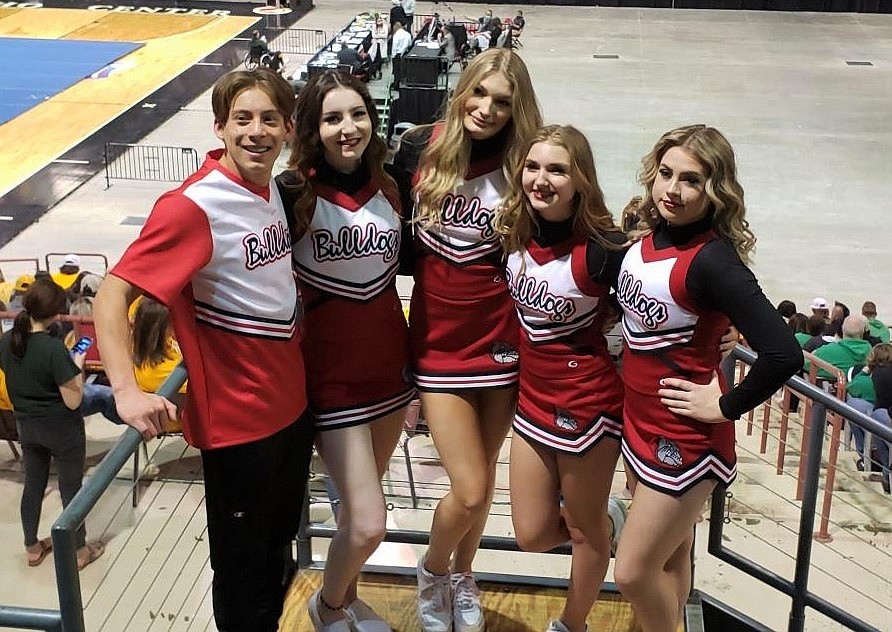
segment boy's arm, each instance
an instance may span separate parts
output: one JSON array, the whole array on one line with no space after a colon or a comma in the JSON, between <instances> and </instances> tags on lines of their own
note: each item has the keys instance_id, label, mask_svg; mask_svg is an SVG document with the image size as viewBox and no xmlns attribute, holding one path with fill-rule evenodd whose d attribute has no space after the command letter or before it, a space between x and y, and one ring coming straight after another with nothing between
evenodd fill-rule
<instances>
[{"instance_id":1,"label":"boy's arm","mask_svg":"<svg viewBox=\"0 0 892 632\"><path fill-rule=\"evenodd\" d=\"M114 392L116 406L119 416L128 424L140 432L145 441L158 435L167 419L176 419L176 406L161 396L142 392L135 379L131 350L130 327L127 314L128 305L140 293L139 289L114 274L108 274L102 284L93 302L93 313L100 353L108 377Z\"/></svg>"}]
</instances>

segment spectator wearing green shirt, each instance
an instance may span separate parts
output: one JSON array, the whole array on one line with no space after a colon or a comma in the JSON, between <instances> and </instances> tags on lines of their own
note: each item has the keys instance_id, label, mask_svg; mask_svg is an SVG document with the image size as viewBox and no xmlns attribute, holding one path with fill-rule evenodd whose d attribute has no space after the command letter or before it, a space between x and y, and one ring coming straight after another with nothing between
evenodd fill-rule
<instances>
[{"instance_id":1,"label":"spectator wearing green shirt","mask_svg":"<svg viewBox=\"0 0 892 632\"><path fill-rule=\"evenodd\" d=\"M800 345L801 348L811 336L808 332L808 317L801 313L794 313L786 319L789 328Z\"/></svg>"},{"instance_id":2,"label":"spectator wearing green shirt","mask_svg":"<svg viewBox=\"0 0 892 632\"><path fill-rule=\"evenodd\" d=\"M881 343L874 346L869 353L864 367L856 366L852 370L848 387L847 404L887 426L892 425L889 408L892 403L892 344ZM883 441L876 441L874 457L881 465L883 472L883 486L885 493L890 493L889 480L889 445ZM852 432L858 455L856 466L858 470L865 470L865 456L869 459L870 455L865 455L865 431L853 423Z\"/></svg>"},{"instance_id":3,"label":"spectator wearing green shirt","mask_svg":"<svg viewBox=\"0 0 892 632\"><path fill-rule=\"evenodd\" d=\"M871 347L870 343L864 339L867 329L868 320L863 316L854 314L847 317L842 324L842 337L839 341L827 344L815 350L814 355L818 358L830 364L839 369L845 374L853 367L858 364L864 364ZM818 369L818 377L828 379L832 377L826 370Z\"/></svg>"},{"instance_id":4,"label":"spectator wearing green shirt","mask_svg":"<svg viewBox=\"0 0 892 632\"><path fill-rule=\"evenodd\" d=\"M876 304L871 301L866 301L862 307L862 314L868 321L868 331L869 335L883 343L890 343L890 331L888 326L882 321L877 318L877 311Z\"/></svg>"}]
</instances>

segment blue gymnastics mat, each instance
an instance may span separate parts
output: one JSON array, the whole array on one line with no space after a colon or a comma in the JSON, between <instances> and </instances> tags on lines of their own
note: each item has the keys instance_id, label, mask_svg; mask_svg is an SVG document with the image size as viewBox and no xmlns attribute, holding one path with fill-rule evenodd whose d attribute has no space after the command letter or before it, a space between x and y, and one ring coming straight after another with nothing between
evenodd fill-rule
<instances>
[{"instance_id":1,"label":"blue gymnastics mat","mask_svg":"<svg viewBox=\"0 0 892 632\"><path fill-rule=\"evenodd\" d=\"M8 38L3 37L0 42L0 124L4 123L87 77L143 45L139 43L46 39Z\"/></svg>"}]
</instances>

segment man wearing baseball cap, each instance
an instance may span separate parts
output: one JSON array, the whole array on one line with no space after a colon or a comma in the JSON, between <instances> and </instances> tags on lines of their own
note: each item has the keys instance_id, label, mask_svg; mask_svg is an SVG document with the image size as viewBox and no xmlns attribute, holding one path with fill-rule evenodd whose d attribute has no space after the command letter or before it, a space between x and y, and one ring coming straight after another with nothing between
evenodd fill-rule
<instances>
[{"instance_id":1,"label":"man wearing baseball cap","mask_svg":"<svg viewBox=\"0 0 892 632\"><path fill-rule=\"evenodd\" d=\"M76 280L80 272L80 260L78 255L74 254L67 254L64 259L60 267L59 272L51 275L54 282L62 288L67 290Z\"/></svg>"},{"instance_id":2,"label":"man wearing baseball cap","mask_svg":"<svg viewBox=\"0 0 892 632\"><path fill-rule=\"evenodd\" d=\"M819 297L815 297L811 303L811 307L813 314L821 315L825 317L829 317L829 304L826 298Z\"/></svg>"}]
</instances>

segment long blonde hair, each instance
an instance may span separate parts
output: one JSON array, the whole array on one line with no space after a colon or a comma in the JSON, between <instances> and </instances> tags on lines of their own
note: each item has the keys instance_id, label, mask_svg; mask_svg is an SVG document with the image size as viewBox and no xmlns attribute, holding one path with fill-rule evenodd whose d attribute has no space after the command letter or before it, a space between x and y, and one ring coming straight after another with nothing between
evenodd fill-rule
<instances>
[{"instance_id":1,"label":"long blonde hair","mask_svg":"<svg viewBox=\"0 0 892 632\"><path fill-rule=\"evenodd\" d=\"M570 157L570 177L576 190L574 201L573 224L574 234L593 239L607 249L619 249L623 245L612 242L605 237L605 233L620 231L606 206L603 193L598 182L592 150L584 134L572 126L551 125L539 129L523 146L523 158L510 174L510 188L503 205L498 209L494 222L496 230L500 235L505 253L524 250L536 233L538 226L537 216L523 190L522 181L526 157L533 146L538 143L547 143L565 149Z\"/></svg>"},{"instance_id":2,"label":"long blonde hair","mask_svg":"<svg viewBox=\"0 0 892 632\"><path fill-rule=\"evenodd\" d=\"M440 223L440 205L444 197L464 178L469 167L472 143L463 123L465 103L482 81L492 74L501 73L512 87L511 117L506 126L508 137L505 152L504 163L508 173L513 173L517 165L521 164L526 154L523 143L543 122L527 68L521 58L510 49L490 48L473 59L460 77L442 123L444 131L421 153L418 170L423 176L413 190L418 199L415 216L416 220L426 226Z\"/></svg>"},{"instance_id":3,"label":"long blonde hair","mask_svg":"<svg viewBox=\"0 0 892 632\"><path fill-rule=\"evenodd\" d=\"M718 236L731 242L742 261L747 264L757 241L745 217L744 191L737 179L735 155L732 147L728 141L717 129L702 124L681 127L665 133L642 160L642 169L639 175L639 183L643 185L645 193L637 213L646 227L641 234L651 232L660 220L660 216L652 196L652 188L658 173L660 163L666 151L673 147L682 147L701 164L706 176L705 191L709 199L713 215L712 228Z\"/></svg>"}]
</instances>

